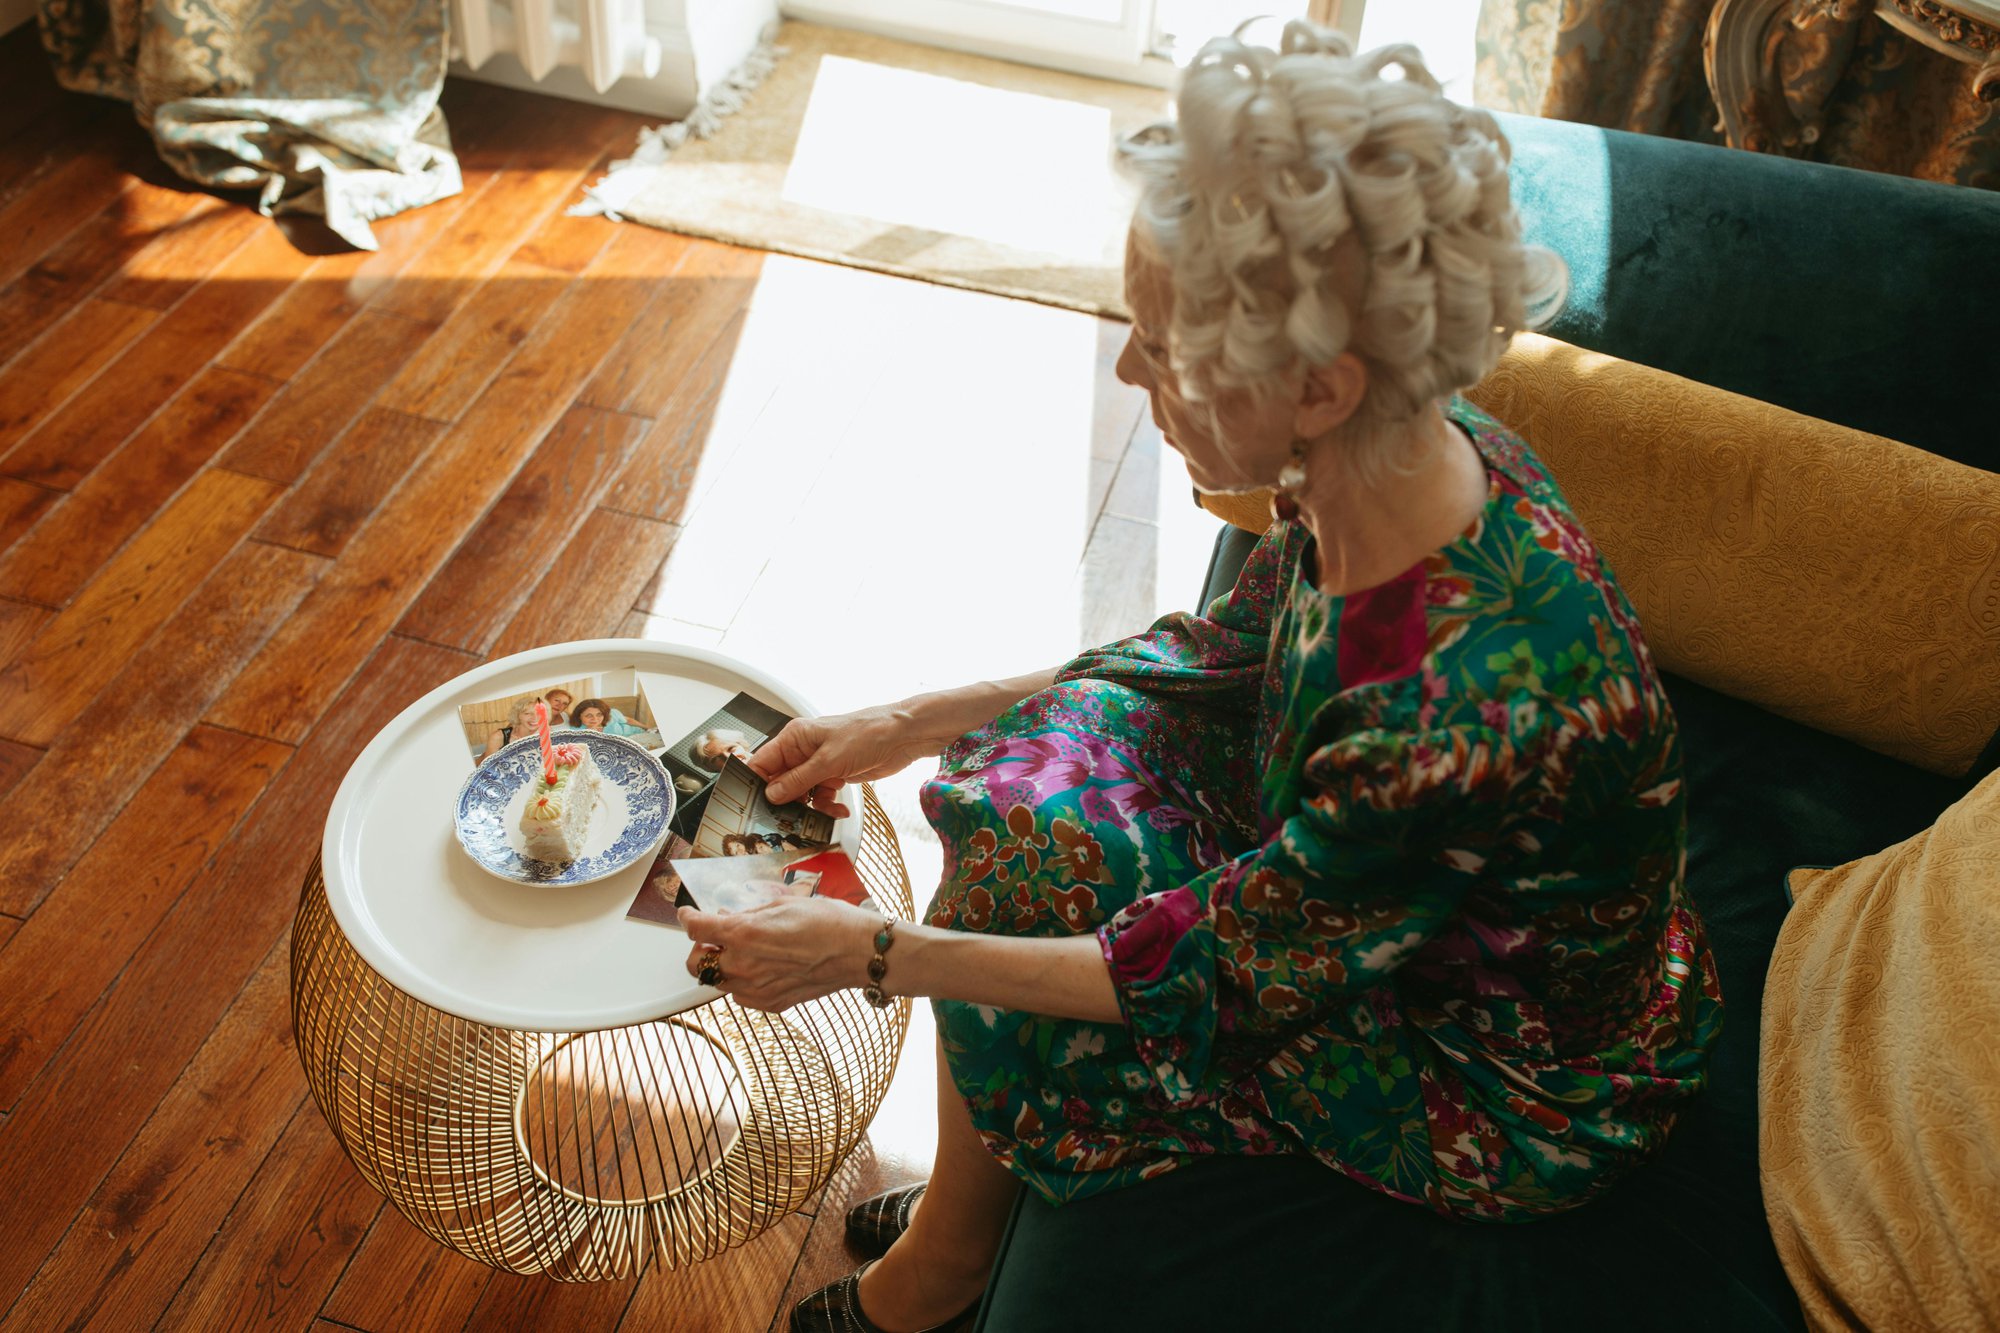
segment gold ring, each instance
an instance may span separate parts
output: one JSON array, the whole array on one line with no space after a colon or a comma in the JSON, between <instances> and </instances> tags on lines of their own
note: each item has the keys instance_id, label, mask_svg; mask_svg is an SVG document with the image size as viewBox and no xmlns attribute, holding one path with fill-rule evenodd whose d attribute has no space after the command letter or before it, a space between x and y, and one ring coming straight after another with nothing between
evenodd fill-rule
<instances>
[{"instance_id":1,"label":"gold ring","mask_svg":"<svg viewBox=\"0 0 2000 1333\"><path fill-rule=\"evenodd\" d=\"M700 984L711 987L719 986L724 980L724 975L721 967L719 950L711 950L704 958L697 972L697 979Z\"/></svg>"}]
</instances>

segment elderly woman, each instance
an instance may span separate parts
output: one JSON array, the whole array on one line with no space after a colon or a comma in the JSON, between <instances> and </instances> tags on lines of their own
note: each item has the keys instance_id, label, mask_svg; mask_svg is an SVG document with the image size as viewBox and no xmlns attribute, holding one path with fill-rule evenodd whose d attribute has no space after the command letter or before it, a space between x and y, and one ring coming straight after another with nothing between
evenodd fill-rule
<instances>
[{"instance_id":1,"label":"elderly woman","mask_svg":"<svg viewBox=\"0 0 2000 1333\"><path fill-rule=\"evenodd\" d=\"M1721 1003L1703 928L1683 890L1684 809L1676 726L1631 608L1549 476L1518 437L1453 394L1491 369L1512 333L1559 302L1565 274L1553 255L1525 246L1508 194L1506 142L1489 116L1448 102L1410 47L1353 56L1342 37L1294 22L1277 52L1226 39L1209 44L1184 77L1177 125L1128 146L1147 184L1130 239L1125 280L1134 323L1119 375L1150 394L1155 419L1203 492L1274 491L1275 521L1226 598L1046 672L790 725L752 758L781 802L942 754L923 803L945 846L946 873L923 925L896 924L826 899L783 902L737 917L684 913L697 968L748 1005L776 1010L845 987L933 999L940 1034L939 1147L931 1180L856 1208L849 1233L887 1253L795 1310L794 1329L907 1330L956 1323L979 1297L1017 1180L1056 1204L1139 1183L1208 1153L1307 1153L1380 1197L1356 1203L1509 1223L1581 1205L1660 1148L1680 1106L1700 1089Z\"/></svg>"}]
</instances>

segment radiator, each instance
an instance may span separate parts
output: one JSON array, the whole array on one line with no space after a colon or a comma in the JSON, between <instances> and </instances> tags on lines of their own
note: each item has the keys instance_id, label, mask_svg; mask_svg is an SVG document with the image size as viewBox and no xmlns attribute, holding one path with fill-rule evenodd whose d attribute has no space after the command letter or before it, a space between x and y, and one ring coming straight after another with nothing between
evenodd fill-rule
<instances>
[{"instance_id":1,"label":"radiator","mask_svg":"<svg viewBox=\"0 0 2000 1333\"><path fill-rule=\"evenodd\" d=\"M513 53L531 78L539 82L558 68L577 68L595 91L601 94L623 77L651 79L660 73L662 54L661 42L646 32L642 0L449 0L458 57L475 72L496 53Z\"/></svg>"}]
</instances>

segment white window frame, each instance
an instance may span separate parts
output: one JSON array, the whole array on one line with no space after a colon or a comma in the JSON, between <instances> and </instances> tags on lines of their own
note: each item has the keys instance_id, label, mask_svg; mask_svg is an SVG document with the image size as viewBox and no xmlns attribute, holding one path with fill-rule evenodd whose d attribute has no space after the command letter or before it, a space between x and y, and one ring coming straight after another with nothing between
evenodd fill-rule
<instances>
[{"instance_id":1,"label":"white window frame","mask_svg":"<svg viewBox=\"0 0 2000 1333\"><path fill-rule=\"evenodd\" d=\"M1164 88L1173 86L1179 70L1175 62L1154 50L1157 37L1154 0L1122 0L1123 15L1116 24L1045 14L999 0L784 0L782 11L789 17L1074 73ZM1358 39L1365 0L1313 0L1308 13Z\"/></svg>"}]
</instances>

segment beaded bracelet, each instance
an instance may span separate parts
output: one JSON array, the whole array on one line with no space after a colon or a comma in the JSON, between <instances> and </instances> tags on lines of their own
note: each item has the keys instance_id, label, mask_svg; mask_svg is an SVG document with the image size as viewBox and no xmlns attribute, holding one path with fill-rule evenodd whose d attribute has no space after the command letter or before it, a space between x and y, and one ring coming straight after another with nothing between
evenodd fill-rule
<instances>
[{"instance_id":1,"label":"beaded bracelet","mask_svg":"<svg viewBox=\"0 0 2000 1333\"><path fill-rule=\"evenodd\" d=\"M894 942L894 919L884 915L881 930L874 936L874 954L867 967L869 982L863 989L863 996L873 1006L879 1008L887 1007L894 998L883 989L882 984L886 971L886 953Z\"/></svg>"}]
</instances>

